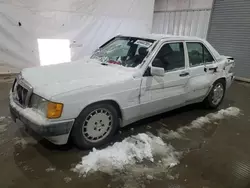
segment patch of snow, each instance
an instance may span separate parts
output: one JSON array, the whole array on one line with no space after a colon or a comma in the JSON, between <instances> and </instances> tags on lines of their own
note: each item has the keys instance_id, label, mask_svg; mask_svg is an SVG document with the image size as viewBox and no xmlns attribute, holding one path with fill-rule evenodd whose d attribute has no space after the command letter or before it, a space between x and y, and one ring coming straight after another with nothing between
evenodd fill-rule
<instances>
[{"instance_id":1,"label":"patch of snow","mask_svg":"<svg viewBox=\"0 0 250 188\"><path fill-rule=\"evenodd\" d=\"M28 165L24 165L23 168L25 171L29 171L33 172L34 170L30 167Z\"/></svg>"},{"instance_id":2,"label":"patch of snow","mask_svg":"<svg viewBox=\"0 0 250 188\"><path fill-rule=\"evenodd\" d=\"M56 168L52 167L50 167L46 169L45 168L46 172L52 172L56 170Z\"/></svg>"},{"instance_id":3,"label":"patch of snow","mask_svg":"<svg viewBox=\"0 0 250 188\"><path fill-rule=\"evenodd\" d=\"M181 134L183 133L187 130L202 128L205 124L210 123L213 121L216 121L228 118L229 117L237 117L240 113L240 109L235 107L230 107L226 109L223 109L215 113L211 113L206 115L207 116L197 118L196 120L192 121L190 125L189 126L185 126L178 129L177 128L177 132Z\"/></svg>"},{"instance_id":4,"label":"patch of snow","mask_svg":"<svg viewBox=\"0 0 250 188\"><path fill-rule=\"evenodd\" d=\"M169 129L167 133L161 132L163 131L158 131L158 133L159 137L160 137L167 140L176 139L182 139L183 137L183 135L182 135L178 132L171 130L169 132Z\"/></svg>"},{"instance_id":5,"label":"patch of snow","mask_svg":"<svg viewBox=\"0 0 250 188\"><path fill-rule=\"evenodd\" d=\"M193 129L197 129L201 128L207 124L212 122L217 125L218 123L213 121L216 121L228 118L229 117L237 117L240 113L240 109L235 107L228 107L230 108L219 110L218 112L214 113L207 114L206 116L200 117L193 121L192 121L190 125L178 128L177 131L169 130L171 131L165 129L161 130L158 131L158 136L162 138L163 139L169 140L174 139L184 139L184 135L185 131L191 130Z\"/></svg>"},{"instance_id":6,"label":"patch of snow","mask_svg":"<svg viewBox=\"0 0 250 188\"><path fill-rule=\"evenodd\" d=\"M197 128L195 129L200 128L201 128L205 125L204 124L210 123L211 119L206 116L204 117L200 117L195 120L191 122L191 124L190 128L192 129Z\"/></svg>"},{"instance_id":7,"label":"patch of snow","mask_svg":"<svg viewBox=\"0 0 250 188\"><path fill-rule=\"evenodd\" d=\"M149 180L153 180L155 178L151 175L147 175L146 178Z\"/></svg>"},{"instance_id":8,"label":"patch of snow","mask_svg":"<svg viewBox=\"0 0 250 188\"><path fill-rule=\"evenodd\" d=\"M83 157L81 162L75 166L72 170L81 174L82 175L86 175L95 171L99 171L107 173L111 173L116 170L121 170L126 168L129 166L133 165L137 162L141 162L144 160L148 160L154 163L154 156L158 155L160 156L164 156L164 166L168 166L170 167L178 163L178 157L177 153L172 146L164 143L161 138L153 136L152 134L147 134L143 133L138 135L125 138L122 142L118 142L113 145L101 150L97 150L95 149L86 156Z\"/></svg>"},{"instance_id":9,"label":"patch of snow","mask_svg":"<svg viewBox=\"0 0 250 188\"><path fill-rule=\"evenodd\" d=\"M145 183L144 185L145 180L157 179L162 178L163 175L165 178L173 180L173 179L178 178L177 175L172 175L171 168L169 168L174 166L174 162L168 165L166 165L168 163L165 163L165 166L161 162L157 161L159 162L152 164L150 164L146 166L142 164L136 164L132 165L124 171L122 171L122 174L118 172L116 176L111 176L113 177L112 181L117 182L124 182L125 187L129 188L134 187L145 187ZM173 158L177 158L181 157L181 153L175 152L173 152L177 155ZM179 162L179 161L175 163L176 164L180 163ZM170 160L166 160L164 161L166 162Z\"/></svg>"},{"instance_id":10,"label":"patch of snow","mask_svg":"<svg viewBox=\"0 0 250 188\"><path fill-rule=\"evenodd\" d=\"M6 131L7 130L7 126L9 125L5 124L0 124L0 133L2 133Z\"/></svg>"},{"instance_id":11,"label":"patch of snow","mask_svg":"<svg viewBox=\"0 0 250 188\"><path fill-rule=\"evenodd\" d=\"M1 116L0 119L0 121L2 121L6 118L2 116Z\"/></svg>"},{"instance_id":12,"label":"patch of snow","mask_svg":"<svg viewBox=\"0 0 250 188\"><path fill-rule=\"evenodd\" d=\"M67 184L68 183L73 180L72 179L72 178L69 177L65 177L64 180Z\"/></svg>"},{"instance_id":13,"label":"patch of snow","mask_svg":"<svg viewBox=\"0 0 250 188\"><path fill-rule=\"evenodd\" d=\"M14 144L16 145L20 145L23 149L25 149L28 143L24 138L21 138L17 137L13 139L15 140Z\"/></svg>"},{"instance_id":14,"label":"patch of snow","mask_svg":"<svg viewBox=\"0 0 250 188\"><path fill-rule=\"evenodd\" d=\"M226 109L223 109L219 111L216 113L212 113L207 115L207 117L214 121L215 120L219 120L224 119L230 117L235 117L239 115L240 113L240 109L236 107L230 107Z\"/></svg>"}]
</instances>

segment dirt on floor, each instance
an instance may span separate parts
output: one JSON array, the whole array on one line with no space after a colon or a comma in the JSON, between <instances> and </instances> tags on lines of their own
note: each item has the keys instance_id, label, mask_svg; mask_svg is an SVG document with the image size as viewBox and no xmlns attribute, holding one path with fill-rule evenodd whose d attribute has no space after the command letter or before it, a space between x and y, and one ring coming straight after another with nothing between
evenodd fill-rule
<instances>
[{"instance_id":1,"label":"dirt on floor","mask_svg":"<svg viewBox=\"0 0 250 188\"><path fill-rule=\"evenodd\" d=\"M27 188L31 187L44 188L90 187L97 188L107 187L142 188L164 188L199 188L250 188L250 149L249 145L250 139L250 85L243 83L235 82L229 90L219 110L212 111L203 109L199 104L192 105L137 122L120 130L114 139L113 143L121 142L124 138L141 133L151 134L161 137L163 141L173 149L180 154L178 159L178 163L164 167L164 162L165 158L156 157L154 161L143 160L121 170L116 170L111 173L96 171L86 176L82 176L72 170L75 166L81 162L83 156L87 156L90 151L81 151L76 148L70 143L64 146L56 146L40 138L29 131L25 130L21 122L14 123L9 116L8 101L8 94L11 87L11 81L0 82L0 188ZM234 116L226 116L222 118L215 116L220 109L227 109L230 107L237 107L241 113ZM215 114L212 119L207 114L211 113ZM200 123L201 119L203 122L202 127ZM189 126L193 126L192 130Z\"/></svg>"}]
</instances>

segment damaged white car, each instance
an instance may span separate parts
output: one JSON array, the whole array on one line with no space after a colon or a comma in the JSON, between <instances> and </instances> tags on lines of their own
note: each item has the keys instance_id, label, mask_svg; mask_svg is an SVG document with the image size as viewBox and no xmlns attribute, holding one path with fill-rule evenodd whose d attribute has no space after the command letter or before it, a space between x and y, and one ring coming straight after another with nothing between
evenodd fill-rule
<instances>
[{"instance_id":1,"label":"damaged white car","mask_svg":"<svg viewBox=\"0 0 250 188\"><path fill-rule=\"evenodd\" d=\"M17 77L10 93L10 111L14 120L19 119L26 125L50 141L59 145L67 143L68 139L72 138L75 144L81 148L88 148L97 147L109 142L118 129L138 120L193 103L203 102L207 107L214 108L218 107L222 101L226 90L231 84L234 78L233 70L234 64L234 58L220 55L207 41L193 37L182 37L158 35L152 35L145 36L116 36L97 49L91 57L74 62L48 66L23 69Z\"/></svg>"}]
</instances>

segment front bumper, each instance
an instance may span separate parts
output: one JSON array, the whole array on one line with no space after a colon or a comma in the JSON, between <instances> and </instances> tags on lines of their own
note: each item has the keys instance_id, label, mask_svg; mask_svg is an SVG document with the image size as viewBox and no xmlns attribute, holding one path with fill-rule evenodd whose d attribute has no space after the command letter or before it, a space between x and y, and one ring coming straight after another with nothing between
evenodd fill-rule
<instances>
[{"instance_id":1,"label":"front bumper","mask_svg":"<svg viewBox=\"0 0 250 188\"><path fill-rule=\"evenodd\" d=\"M16 119L19 119L22 123L23 121L24 125L30 128L41 136L47 139L53 143L59 145L66 144L71 130L74 123L74 120L68 120L52 122L47 121L44 117L44 121L38 120L39 118L34 117L29 114L26 115L25 109L22 108L16 104L10 96L10 104L9 106L12 119L16 122Z\"/></svg>"}]
</instances>

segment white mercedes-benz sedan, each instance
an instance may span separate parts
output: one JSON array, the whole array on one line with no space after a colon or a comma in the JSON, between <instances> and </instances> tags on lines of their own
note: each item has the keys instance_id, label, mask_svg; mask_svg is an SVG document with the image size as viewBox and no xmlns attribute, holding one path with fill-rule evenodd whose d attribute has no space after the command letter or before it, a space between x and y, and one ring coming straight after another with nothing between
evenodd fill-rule
<instances>
[{"instance_id":1,"label":"white mercedes-benz sedan","mask_svg":"<svg viewBox=\"0 0 250 188\"><path fill-rule=\"evenodd\" d=\"M100 146L110 141L118 129L141 119L194 103L203 102L206 107L217 108L223 100L226 91L234 79L233 69L235 65L233 57L221 55L206 41L195 37L189 37L158 35L151 34L147 36L117 36L108 41L93 52L92 56L73 62L47 66L23 69L17 77L10 92L10 110L13 120L19 119L28 127L53 143L59 145L66 144L70 137L74 142L79 148L90 148Z\"/></svg>"}]
</instances>

